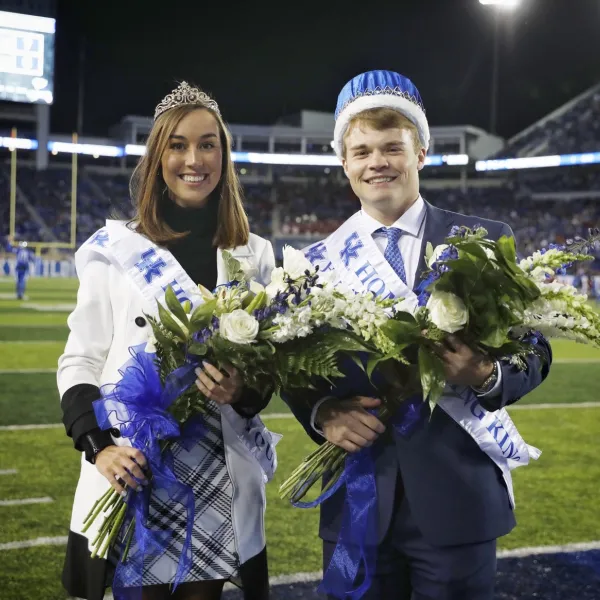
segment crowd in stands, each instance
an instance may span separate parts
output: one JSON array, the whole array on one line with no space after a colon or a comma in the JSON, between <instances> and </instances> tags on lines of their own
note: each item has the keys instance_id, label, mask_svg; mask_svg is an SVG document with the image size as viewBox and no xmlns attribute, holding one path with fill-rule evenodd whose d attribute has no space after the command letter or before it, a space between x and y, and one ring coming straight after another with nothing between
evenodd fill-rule
<instances>
[{"instance_id":1,"label":"crowd in stands","mask_svg":"<svg viewBox=\"0 0 600 600\"><path fill-rule=\"evenodd\" d=\"M535 156L595 152L600 150L598 140L600 140L600 85L562 112L558 111L558 115L542 121L517 138L498 154L504 157Z\"/></svg>"},{"instance_id":2,"label":"crowd in stands","mask_svg":"<svg viewBox=\"0 0 600 600\"><path fill-rule=\"evenodd\" d=\"M600 169L592 167L574 167L514 175L508 178L490 181L490 177L472 181L465 191L455 187L429 189L425 175L422 184L422 196L436 206L460 213L476 214L482 217L507 222L514 229L520 252L528 254L551 243L562 243L568 238L586 235L587 229L600 225ZM312 238L323 238L359 208L359 204L346 180L333 175L291 182L281 178L275 184L251 183L244 185L246 204L252 231L267 238L276 235ZM24 166L19 172L19 189L40 218L35 219L20 195L17 216L17 238L31 241L49 240L40 224L45 223L55 236L55 241L69 242L71 217L71 192L70 173L67 169L40 171ZM77 244L81 244L110 216L121 218L130 216L132 208L129 198L129 177L124 174L84 173L78 182L78 202ZM1 235L8 234L8 202L1 202L0 208ZM0 168L0 195L8 200L8 171ZM575 198L553 197L554 192L576 192Z\"/></svg>"}]
</instances>

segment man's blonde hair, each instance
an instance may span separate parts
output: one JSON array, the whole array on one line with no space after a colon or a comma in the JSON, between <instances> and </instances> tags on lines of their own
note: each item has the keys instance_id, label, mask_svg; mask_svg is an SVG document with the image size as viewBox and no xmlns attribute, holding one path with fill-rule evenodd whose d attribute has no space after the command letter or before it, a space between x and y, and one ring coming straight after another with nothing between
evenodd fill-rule
<instances>
[{"instance_id":1,"label":"man's blonde hair","mask_svg":"<svg viewBox=\"0 0 600 600\"><path fill-rule=\"evenodd\" d=\"M395 128L410 130L412 134L415 153L419 153L423 147L419 137L418 130L415 124L404 115L396 110L385 107L378 107L363 111L351 118L343 138L343 156L346 157L346 138L355 127L362 125L368 126L378 131Z\"/></svg>"}]
</instances>

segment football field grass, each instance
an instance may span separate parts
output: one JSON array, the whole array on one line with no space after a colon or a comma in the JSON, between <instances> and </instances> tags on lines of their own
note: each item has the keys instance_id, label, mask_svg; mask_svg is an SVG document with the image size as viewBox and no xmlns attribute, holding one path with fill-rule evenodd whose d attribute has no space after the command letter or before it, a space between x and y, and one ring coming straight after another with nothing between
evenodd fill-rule
<instances>
[{"instance_id":1,"label":"football field grass","mask_svg":"<svg viewBox=\"0 0 600 600\"><path fill-rule=\"evenodd\" d=\"M67 535L73 494L78 475L80 458L61 427L30 429L7 429L6 426L55 424L60 422L60 410L54 370L67 336L66 317L75 300L77 282L73 280L30 280L27 291L29 298L20 303L7 297L14 290L12 281L0 281L0 427L0 553L0 597L4 600L42 599L55 600L66 598L59 581L65 545L42 545L30 548L8 549L12 543L42 538L59 538ZM500 549L562 544L600 540L600 518L596 497L600 480L600 463L596 460L600 437L600 410L599 406L565 407L561 404L600 402L600 352L580 345L558 342L553 344L555 363L547 380L541 387L520 402L519 406L532 405L530 410L513 410L511 414L525 440L543 451L541 458L528 467L514 471L518 526L510 535L500 540ZM277 498L278 486L302 458L313 448L313 444L293 419L270 417L266 421L269 428L284 435L278 446L279 467L274 480L267 487L267 534L271 575L320 570L320 547L317 537L318 511L294 509ZM275 414L287 413L285 405L275 398L265 412ZM46 499L43 503L27 504L6 503L26 499ZM557 403L562 406L538 409L533 405Z\"/></svg>"}]
</instances>

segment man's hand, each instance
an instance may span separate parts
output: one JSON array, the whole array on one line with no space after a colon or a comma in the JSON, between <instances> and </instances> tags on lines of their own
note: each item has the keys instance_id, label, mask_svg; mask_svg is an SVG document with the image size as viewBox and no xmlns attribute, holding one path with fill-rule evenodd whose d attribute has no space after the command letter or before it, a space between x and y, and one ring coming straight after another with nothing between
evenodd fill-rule
<instances>
[{"instance_id":1,"label":"man's hand","mask_svg":"<svg viewBox=\"0 0 600 600\"><path fill-rule=\"evenodd\" d=\"M315 424L322 430L325 437L328 441L342 448L348 452L356 452L367 446L371 445L385 430L385 426L374 416L366 410L380 406L382 400L366 397L356 397L352 399L341 401L336 399L327 400L319 408L316 415Z\"/></svg>"},{"instance_id":2,"label":"man's hand","mask_svg":"<svg viewBox=\"0 0 600 600\"><path fill-rule=\"evenodd\" d=\"M225 375L218 369L210 363L203 361L203 365L204 369L196 368L195 372L198 377L196 384L199 390L208 398L213 400L217 403L223 405L236 403L241 397L244 385L242 377L236 368L229 364L222 365L227 374Z\"/></svg>"},{"instance_id":3,"label":"man's hand","mask_svg":"<svg viewBox=\"0 0 600 600\"><path fill-rule=\"evenodd\" d=\"M443 342L436 346L438 354L443 362L445 370L447 382L457 385L463 385L476 387L480 387L491 374L494 368L494 362L489 356L473 351L469 346L465 344L455 335L448 335Z\"/></svg>"}]
</instances>

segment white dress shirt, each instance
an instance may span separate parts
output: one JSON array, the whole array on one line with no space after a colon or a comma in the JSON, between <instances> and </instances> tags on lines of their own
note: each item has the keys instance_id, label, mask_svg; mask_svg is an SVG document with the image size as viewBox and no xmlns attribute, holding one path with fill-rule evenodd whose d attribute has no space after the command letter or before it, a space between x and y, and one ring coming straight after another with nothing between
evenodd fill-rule
<instances>
[{"instance_id":1,"label":"white dress shirt","mask_svg":"<svg viewBox=\"0 0 600 600\"><path fill-rule=\"evenodd\" d=\"M390 226L402 230L402 234L399 239L398 245L404 264L408 287L413 289L420 259L421 248L424 234L426 215L426 207L423 199L420 195L414 203L399 219ZM375 232L385 226L363 210L360 211L362 219L380 251L384 254L388 243L386 232Z\"/></svg>"}]
</instances>

